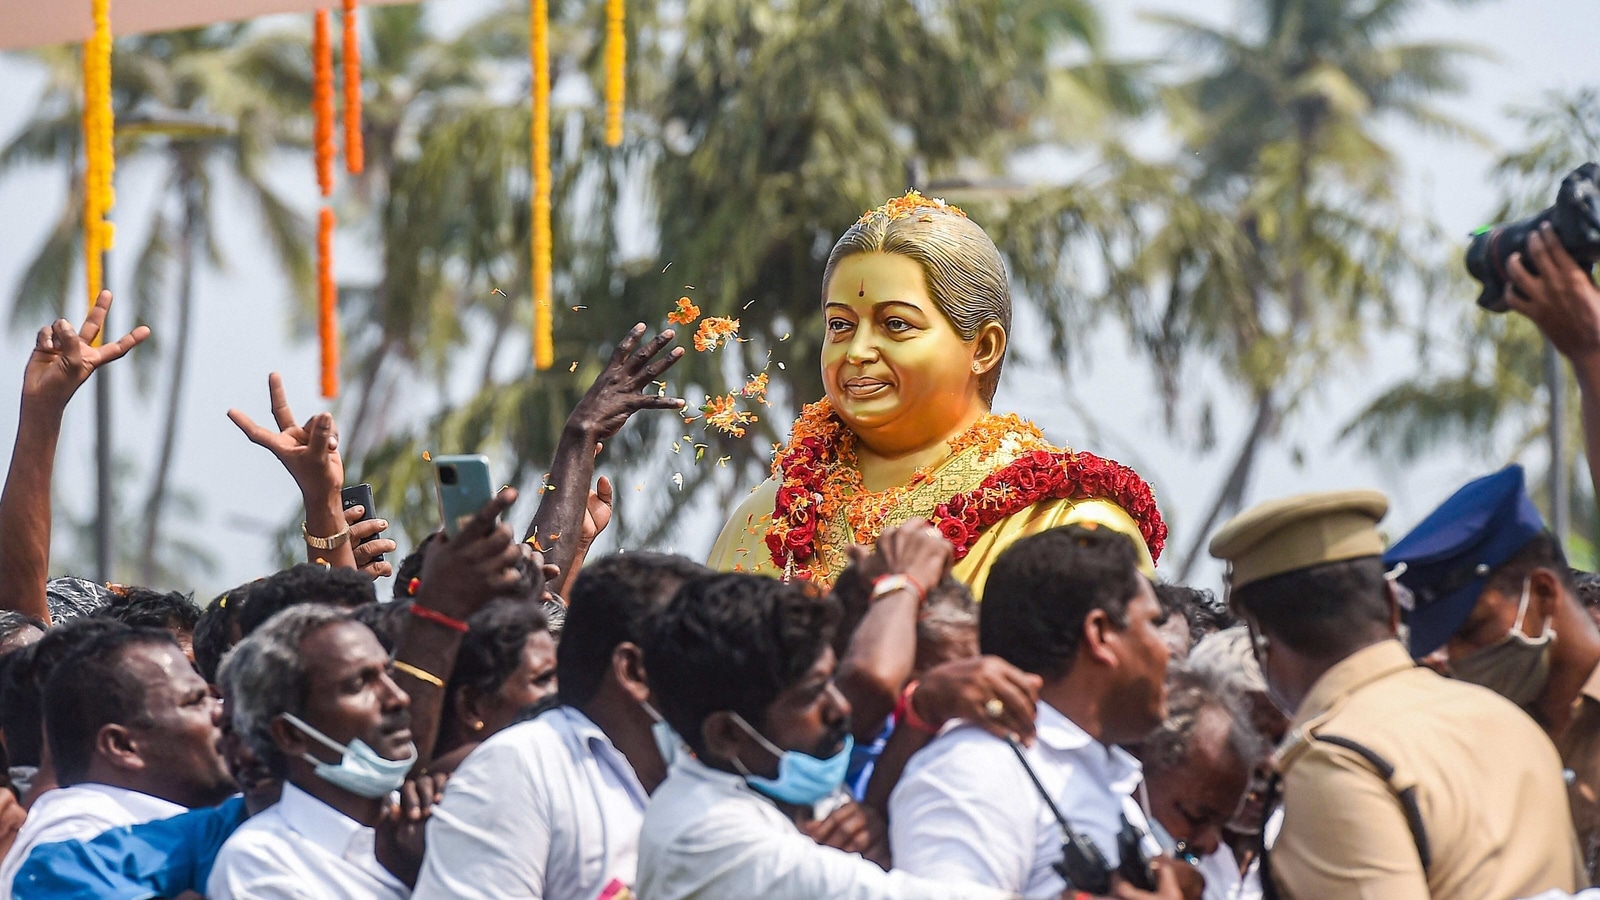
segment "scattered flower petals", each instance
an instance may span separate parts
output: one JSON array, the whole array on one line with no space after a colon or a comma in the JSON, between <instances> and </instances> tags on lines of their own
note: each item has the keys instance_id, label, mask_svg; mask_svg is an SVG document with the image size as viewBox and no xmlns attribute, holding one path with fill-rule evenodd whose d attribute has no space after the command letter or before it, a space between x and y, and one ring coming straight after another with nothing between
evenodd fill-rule
<instances>
[{"instance_id":1,"label":"scattered flower petals","mask_svg":"<svg viewBox=\"0 0 1600 900\"><path fill-rule=\"evenodd\" d=\"M686 325L693 323L700 315L701 311L687 296L678 298L675 309L667 317L668 321L673 324Z\"/></svg>"},{"instance_id":2,"label":"scattered flower petals","mask_svg":"<svg viewBox=\"0 0 1600 900\"><path fill-rule=\"evenodd\" d=\"M701 321L694 338L695 349L700 352L705 352L718 349L727 343L738 338L740 320L723 317L708 317Z\"/></svg>"},{"instance_id":3,"label":"scattered flower petals","mask_svg":"<svg viewBox=\"0 0 1600 900\"><path fill-rule=\"evenodd\" d=\"M746 431L745 426L758 421L756 414L737 408L737 396L730 394L709 399L702 411L706 414L707 427L715 429L736 438L745 436Z\"/></svg>"}]
</instances>

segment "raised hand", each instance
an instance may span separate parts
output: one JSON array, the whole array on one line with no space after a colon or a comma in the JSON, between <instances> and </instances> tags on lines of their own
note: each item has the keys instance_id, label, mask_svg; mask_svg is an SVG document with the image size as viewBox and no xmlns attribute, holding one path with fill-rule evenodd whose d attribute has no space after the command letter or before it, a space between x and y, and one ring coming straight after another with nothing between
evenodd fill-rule
<instances>
[{"instance_id":1,"label":"raised hand","mask_svg":"<svg viewBox=\"0 0 1600 900\"><path fill-rule=\"evenodd\" d=\"M953 563L953 546L925 520L911 520L897 527L883 530L871 554L881 559L883 572L900 573L912 577L926 592L941 581Z\"/></svg>"},{"instance_id":2,"label":"raised hand","mask_svg":"<svg viewBox=\"0 0 1600 900\"><path fill-rule=\"evenodd\" d=\"M641 347L640 342L647 327L641 322L620 342L608 363L570 414L566 424L566 431L591 443L608 439L616 434L633 414L642 410L657 409L682 409L687 403L682 398L664 397L653 391L644 392L684 355L683 347L675 347L662 358L660 353L674 338L675 332L669 328Z\"/></svg>"},{"instance_id":3,"label":"raised hand","mask_svg":"<svg viewBox=\"0 0 1600 900\"><path fill-rule=\"evenodd\" d=\"M97 347L92 344L100 335L113 300L111 291L102 291L80 328L75 330L68 320L62 318L38 331L35 347L26 366L23 381L23 400L35 400L64 408L75 392L100 366L120 358L151 335L148 326L138 326L119 340Z\"/></svg>"},{"instance_id":4,"label":"raised hand","mask_svg":"<svg viewBox=\"0 0 1600 900\"><path fill-rule=\"evenodd\" d=\"M271 411L278 428L276 432L259 425L239 409L230 409L227 415L252 442L271 451L289 472L305 496L321 498L331 492L336 495L343 486L344 468L338 449L338 433L332 414L324 412L313 416L303 425L297 424L287 399L281 376L271 372L268 382Z\"/></svg>"},{"instance_id":5,"label":"raised hand","mask_svg":"<svg viewBox=\"0 0 1600 900\"><path fill-rule=\"evenodd\" d=\"M490 600L521 590L527 570L535 574L534 596L542 590L542 559L531 547L515 541L510 527L499 520L501 514L514 503L518 495L514 488L506 487L470 518L454 538L441 534L431 546L425 560L416 602L458 620L465 620ZM525 555L532 555L525 563Z\"/></svg>"},{"instance_id":6,"label":"raised hand","mask_svg":"<svg viewBox=\"0 0 1600 900\"><path fill-rule=\"evenodd\" d=\"M580 540L580 554L587 550L593 542L608 526L613 514L613 499L614 493L612 484L606 476L601 476L597 481L595 489L589 493Z\"/></svg>"},{"instance_id":7,"label":"raised hand","mask_svg":"<svg viewBox=\"0 0 1600 900\"><path fill-rule=\"evenodd\" d=\"M1512 308L1532 319L1563 355L1574 361L1600 352L1600 292L1587 269L1577 264L1568 253L1550 225L1546 223L1528 237L1527 260L1520 253L1512 256L1508 269L1513 285L1507 290L1507 301Z\"/></svg>"}]
</instances>

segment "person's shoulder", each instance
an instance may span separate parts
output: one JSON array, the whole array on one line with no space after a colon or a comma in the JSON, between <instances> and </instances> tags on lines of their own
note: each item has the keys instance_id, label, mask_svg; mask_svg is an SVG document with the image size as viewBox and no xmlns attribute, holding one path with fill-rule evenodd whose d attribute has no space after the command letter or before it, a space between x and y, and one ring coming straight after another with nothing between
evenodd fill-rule
<instances>
[{"instance_id":1,"label":"person's shoulder","mask_svg":"<svg viewBox=\"0 0 1600 900\"><path fill-rule=\"evenodd\" d=\"M944 732L912 756L896 789L909 783L934 782L982 790L995 784L1021 780L1025 774L1013 751L1004 741L974 725L960 724Z\"/></svg>"},{"instance_id":2,"label":"person's shoulder","mask_svg":"<svg viewBox=\"0 0 1600 900\"><path fill-rule=\"evenodd\" d=\"M222 872L238 865L259 866L265 864L292 867L297 856L297 846L301 841L288 825L276 805L248 819L223 842L212 871Z\"/></svg>"}]
</instances>

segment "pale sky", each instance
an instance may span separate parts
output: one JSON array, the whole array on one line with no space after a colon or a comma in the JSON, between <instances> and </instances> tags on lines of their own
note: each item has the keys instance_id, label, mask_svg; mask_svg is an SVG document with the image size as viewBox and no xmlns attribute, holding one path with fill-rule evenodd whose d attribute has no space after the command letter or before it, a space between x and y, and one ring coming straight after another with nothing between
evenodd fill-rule
<instances>
[{"instance_id":1,"label":"pale sky","mask_svg":"<svg viewBox=\"0 0 1600 900\"><path fill-rule=\"evenodd\" d=\"M175 475L179 486L202 497L206 507L190 522L170 512L168 521L192 540L210 541L221 571L190 584L205 598L274 567L270 531L289 519L299 500L288 477L266 452L248 443L223 414L232 405L266 417L266 372L281 370L301 419L316 411L316 349L310 336L290 340L284 286L262 254L237 197L227 201L240 214L222 230L232 266L226 273L202 271L183 442ZM1090 371L1075 372L1071 391L1093 419L1094 428L1062 405L1057 376L1009 367L996 406L1034 416L1052 439L1130 462L1153 482L1173 529L1174 556L1193 539L1185 524L1202 516L1246 424L1241 406L1219 409L1220 453L1199 458L1163 433L1148 378L1126 359L1127 343L1115 332L1104 334ZM1442 105L1507 147L1522 142L1504 113L1510 105L1537 102L1542 93L1600 83L1592 36L1600 33L1600 4L1590 0L1484 0L1462 9L1439 2L1425 3L1411 22L1410 39L1472 42L1491 50L1497 60L1471 65L1469 93ZM1410 340L1393 337L1378 342L1363 365L1328 389L1297 421L1292 441L1305 451L1304 464L1296 467L1283 440L1265 453L1250 492L1252 501L1311 490L1374 486L1389 493L1394 503L1385 527L1401 534L1459 484L1507 462L1447 453L1405 469L1368 459L1354 444L1335 444L1339 427L1371 397L1415 368ZM1491 215L1496 197L1488 176L1493 150L1388 127L1385 132L1403 163L1394 176L1414 210L1430 215L1450 233L1463 235ZM0 180L0 296L8 297L62 202L64 176L60 170L31 169ZM1227 23L1235 0L1102 1L1114 52L1154 56L1168 46L1161 32L1139 19L1142 11L1165 10ZM80 513L88 508L93 488L93 399L87 388L66 416L56 483L59 502ZM125 165L118 170L119 257L113 261L113 287L124 286L154 183L149 169ZM126 374L117 385L118 450L149 461L157 451L160 405L137 396ZM9 139L35 101L41 80L28 64L0 55L0 140ZM14 433L21 369L31 342L31 330L0 335L0 433ZM686 517L667 548L699 556L708 549L723 514L707 509ZM309 211L314 200L311 166L289 164L280 177ZM432 0L435 11L452 18L476 0ZM1191 579L1201 587L1217 587L1218 570L1211 565ZM146 487L142 480L124 494L122 503L140 503ZM520 521L531 512L531 498L513 512ZM355 256L341 241L340 260ZM115 327L127 329L126 308ZM1471 295L1445 301L1472 304Z\"/></svg>"}]
</instances>

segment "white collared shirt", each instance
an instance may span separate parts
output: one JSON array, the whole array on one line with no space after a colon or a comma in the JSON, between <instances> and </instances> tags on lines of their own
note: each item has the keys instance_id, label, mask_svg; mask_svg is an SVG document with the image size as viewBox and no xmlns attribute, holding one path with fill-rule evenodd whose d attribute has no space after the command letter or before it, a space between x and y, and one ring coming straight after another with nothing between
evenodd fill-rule
<instances>
[{"instance_id":1,"label":"white collared shirt","mask_svg":"<svg viewBox=\"0 0 1600 900\"><path fill-rule=\"evenodd\" d=\"M1259 856L1252 860L1247 870L1241 874L1236 857L1227 842L1219 842L1217 850L1201 859L1198 868L1205 881L1203 900L1260 900L1263 896L1259 872Z\"/></svg>"},{"instance_id":2,"label":"white collared shirt","mask_svg":"<svg viewBox=\"0 0 1600 900\"><path fill-rule=\"evenodd\" d=\"M650 801L640 839L638 900L752 900L811 900L815 898L904 900L1008 897L1014 895L948 880L933 883L898 871L887 872L858 855L819 845L800 831L774 804L748 786L741 776L712 769L690 756L680 759Z\"/></svg>"},{"instance_id":3,"label":"white collared shirt","mask_svg":"<svg viewBox=\"0 0 1600 900\"><path fill-rule=\"evenodd\" d=\"M411 891L375 859L375 832L293 784L285 782L279 803L249 819L223 844L206 887L207 900L267 900L271 898L315 900L405 900Z\"/></svg>"},{"instance_id":4,"label":"white collared shirt","mask_svg":"<svg viewBox=\"0 0 1600 900\"><path fill-rule=\"evenodd\" d=\"M497 733L473 751L450 778L441 804L435 807L427 827L427 850L415 894L416 900L543 898L586 900L598 897L612 882L632 886L637 866L639 834L648 797L629 763L599 727L574 707L562 706Z\"/></svg>"},{"instance_id":5,"label":"white collared shirt","mask_svg":"<svg viewBox=\"0 0 1600 900\"><path fill-rule=\"evenodd\" d=\"M103 784L84 783L72 786L55 788L41 794L29 812L15 842L0 863L0 900L10 900L16 874L31 851L39 845L71 840L89 840L110 829L168 818L188 811L186 807L148 794Z\"/></svg>"},{"instance_id":6,"label":"white collared shirt","mask_svg":"<svg viewBox=\"0 0 1600 900\"><path fill-rule=\"evenodd\" d=\"M1051 866L1062 859L1063 836L1059 825L1008 743L974 726L962 725L947 731L912 757L890 799L890 845L896 867L926 878L964 880L1016 892L1027 898L1055 898L1067 887ZM1049 704L1038 703L1035 743L1024 755L1057 806L1079 834L1093 841L1113 869L1119 864L1118 840L1124 818L1149 833L1147 821L1133 795L1143 778L1140 763L1120 747L1102 745ZM1160 852L1151 837L1147 849Z\"/></svg>"}]
</instances>

